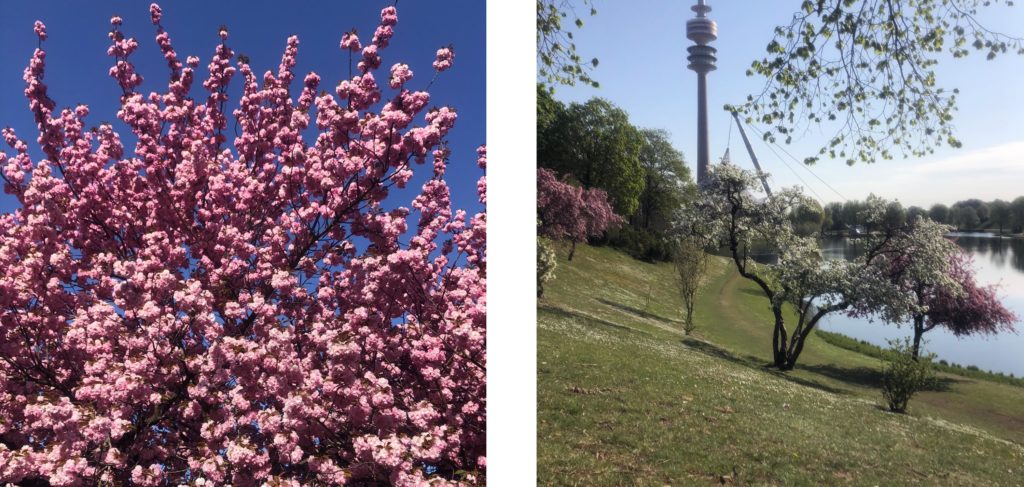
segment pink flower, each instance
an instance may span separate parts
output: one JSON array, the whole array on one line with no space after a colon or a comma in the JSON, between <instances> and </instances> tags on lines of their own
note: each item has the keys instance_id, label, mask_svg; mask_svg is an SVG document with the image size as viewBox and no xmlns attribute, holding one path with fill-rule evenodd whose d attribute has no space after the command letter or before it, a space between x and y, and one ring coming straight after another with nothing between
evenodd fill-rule
<instances>
[{"instance_id":1,"label":"pink flower","mask_svg":"<svg viewBox=\"0 0 1024 487\"><path fill-rule=\"evenodd\" d=\"M454 58L454 50L450 47L438 49L436 53L436 58L432 65L437 72L442 72L448 69L452 66Z\"/></svg>"},{"instance_id":2,"label":"pink flower","mask_svg":"<svg viewBox=\"0 0 1024 487\"><path fill-rule=\"evenodd\" d=\"M40 41L46 40L47 36L45 24L37 20L34 24L34 31L38 37Z\"/></svg>"},{"instance_id":3,"label":"pink flower","mask_svg":"<svg viewBox=\"0 0 1024 487\"><path fill-rule=\"evenodd\" d=\"M362 48L358 37L354 31L350 32L346 32L342 37L340 44L341 50L347 50L355 52L361 50Z\"/></svg>"},{"instance_id":4,"label":"pink flower","mask_svg":"<svg viewBox=\"0 0 1024 487\"><path fill-rule=\"evenodd\" d=\"M382 9L380 16L381 16L381 25L386 26L391 26L396 25L398 21L397 12L396 8L393 6L389 6Z\"/></svg>"},{"instance_id":5,"label":"pink flower","mask_svg":"<svg viewBox=\"0 0 1024 487\"><path fill-rule=\"evenodd\" d=\"M110 20L111 25L116 26L114 27L122 25L123 22L121 17L119 16L113 16Z\"/></svg>"},{"instance_id":6,"label":"pink flower","mask_svg":"<svg viewBox=\"0 0 1024 487\"><path fill-rule=\"evenodd\" d=\"M390 88L397 89L413 77L413 73L407 64L396 63L391 69L391 77L389 81Z\"/></svg>"},{"instance_id":7,"label":"pink flower","mask_svg":"<svg viewBox=\"0 0 1024 487\"><path fill-rule=\"evenodd\" d=\"M153 24L159 24L162 17L162 10L158 4L152 3L149 10L151 16L151 20Z\"/></svg>"}]
</instances>

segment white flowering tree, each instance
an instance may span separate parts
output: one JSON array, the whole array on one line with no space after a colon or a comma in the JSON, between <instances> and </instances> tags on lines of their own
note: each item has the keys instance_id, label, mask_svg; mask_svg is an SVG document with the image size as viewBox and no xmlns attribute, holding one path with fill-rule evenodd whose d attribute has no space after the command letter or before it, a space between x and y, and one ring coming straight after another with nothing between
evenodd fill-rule
<instances>
[{"instance_id":1,"label":"white flowering tree","mask_svg":"<svg viewBox=\"0 0 1024 487\"><path fill-rule=\"evenodd\" d=\"M865 253L854 260L823 261L817 239L799 235L794 229L790 215L796 209L808 204L809 200L798 188L787 188L768 198L758 191L760 186L754 174L727 163L710 167L708 180L702 187L701 195L687 213L687 231L725 248L740 275L756 284L769 301L773 317L773 365L781 370L790 370L795 366L807 339L821 319L828 314L841 311L879 315L889 322L895 322L913 312L916 304L909 295L898 288L877 262L912 252L923 253L915 270L924 279L947 282L945 258L946 245L941 226L920 218L908 223L885 218L889 201L871 195L861 218L877 230L865 240ZM778 257L774 264L757 263L751 250L755 245L767 248ZM787 323L787 305L795 313L795 323Z\"/></svg>"}]
</instances>

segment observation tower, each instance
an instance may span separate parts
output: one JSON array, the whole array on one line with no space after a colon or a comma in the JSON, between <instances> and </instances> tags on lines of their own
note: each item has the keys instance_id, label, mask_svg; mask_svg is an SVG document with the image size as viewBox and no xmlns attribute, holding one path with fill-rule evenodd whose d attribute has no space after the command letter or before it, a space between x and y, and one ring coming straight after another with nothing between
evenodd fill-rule
<instances>
[{"instance_id":1,"label":"observation tower","mask_svg":"<svg viewBox=\"0 0 1024 487\"><path fill-rule=\"evenodd\" d=\"M688 48L688 68L696 72L698 80L698 125L697 180L698 184L704 183L709 163L709 146L707 99L707 74L716 69L716 49L709 44L717 39L717 23L706 16L711 11L711 7L707 6L704 0L698 0L698 4L690 8L698 15L686 22L687 38L696 43Z\"/></svg>"}]
</instances>

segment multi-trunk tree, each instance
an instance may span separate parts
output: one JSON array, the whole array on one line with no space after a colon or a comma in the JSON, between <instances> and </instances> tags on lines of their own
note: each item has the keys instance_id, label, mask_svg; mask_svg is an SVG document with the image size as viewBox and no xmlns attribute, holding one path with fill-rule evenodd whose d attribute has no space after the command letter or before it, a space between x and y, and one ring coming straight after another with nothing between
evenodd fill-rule
<instances>
[{"instance_id":1,"label":"multi-trunk tree","mask_svg":"<svg viewBox=\"0 0 1024 487\"><path fill-rule=\"evenodd\" d=\"M110 73L122 90L117 116L138 142L127 150L111 123L87 129L88 106L57 110L44 82L46 28L35 23L40 43L25 72L26 95L36 122L43 159L32 161L28 143L8 128L2 134L14 153L0 155L5 190L17 198L19 209L0 217L0 431L0 482L61 485L130 484L308 484L457 482L480 478L485 468L485 409L486 213L469 214L452 208L445 176L450 156L444 141L458 118L452 107L430 108L431 94L418 88L409 66L399 63L379 72L398 19L395 7L383 8L376 32L361 40L353 31L342 35L341 48L356 58L355 75L324 92L319 74L309 73L294 87L298 37L289 37L277 72L255 73L244 57L236 58L224 29L199 87L199 57L180 58L161 22L162 10L155 3L150 10L157 42L170 71L165 91L144 93L131 59L139 43L121 31L121 17L111 19ZM415 170L433 174L405 208L391 190L407 186ZM243 85L237 107L228 112L228 84L238 77ZM438 73L451 67L454 52L442 47L433 64ZM481 146L477 161L483 169L487 154ZM486 185L482 176L477 186L482 202Z\"/></svg>"},{"instance_id":2,"label":"multi-trunk tree","mask_svg":"<svg viewBox=\"0 0 1024 487\"><path fill-rule=\"evenodd\" d=\"M774 366L783 370L793 369L803 349L804 342L819 320L827 313L843 309L848 305L843 296L850 292L858 281L852 278L851 263L840 261L822 263L815 239L797 235L790 214L808 201L798 190L788 189L778 192L771 198L758 197L758 183L753 174L728 164L710 166L708 180L702 184L700 196L689 210L686 221L687 231L709 242L711 246L723 245L740 275L756 284L769 301L773 319L772 353ZM773 264L756 262L753 250L754 245L777 252L777 262ZM793 328L786 327L786 308L790 304L797 310L797 322Z\"/></svg>"}]
</instances>

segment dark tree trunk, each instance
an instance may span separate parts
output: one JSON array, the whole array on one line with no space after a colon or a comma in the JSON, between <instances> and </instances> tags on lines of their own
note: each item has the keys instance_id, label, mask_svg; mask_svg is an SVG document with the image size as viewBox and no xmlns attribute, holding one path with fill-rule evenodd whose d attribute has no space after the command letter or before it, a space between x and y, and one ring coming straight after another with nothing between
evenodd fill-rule
<instances>
[{"instance_id":1,"label":"dark tree trunk","mask_svg":"<svg viewBox=\"0 0 1024 487\"><path fill-rule=\"evenodd\" d=\"M774 317L773 346L773 358L774 366L782 370L786 370L787 359L786 352L788 345L788 336L781 307L772 305L772 309Z\"/></svg>"},{"instance_id":2,"label":"dark tree trunk","mask_svg":"<svg viewBox=\"0 0 1024 487\"><path fill-rule=\"evenodd\" d=\"M785 371L792 370L795 366L801 354L807 339L822 317L832 312L842 310L847 308L848 304L844 302L840 302L830 306L818 309L808 322L804 323L805 315L801 315L800 322L793 334L787 347L785 341L785 327L780 327L782 334L782 339L781 348L777 349L776 365L780 370ZM776 318L777 322L781 317L781 308ZM781 352L782 358L781 364L779 361L778 354Z\"/></svg>"},{"instance_id":3,"label":"dark tree trunk","mask_svg":"<svg viewBox=\"0 0 1024 487\"><path fill-rule=\"evenodd\" d=\"M925 330L923 324L923 316L918 315L914 317L914 332L912 352L912 356L913 360L917 361L919 357L921 340Z\"/></svg>"},{"instance_id":4,"label":"dark tree trunk","mask_svg":"<svg viewBox=\"0 0 1024 487\"><path fill-rule=\"evenodd\" d=\"M568 261L572 261L576 248L576 243L577 243L575 239L571 239L571 248L570 252L568 256Z\"/></svg>"}]
</instances>

